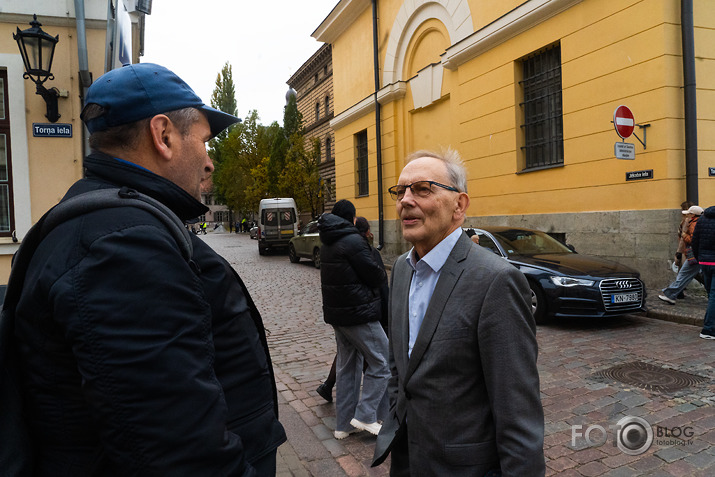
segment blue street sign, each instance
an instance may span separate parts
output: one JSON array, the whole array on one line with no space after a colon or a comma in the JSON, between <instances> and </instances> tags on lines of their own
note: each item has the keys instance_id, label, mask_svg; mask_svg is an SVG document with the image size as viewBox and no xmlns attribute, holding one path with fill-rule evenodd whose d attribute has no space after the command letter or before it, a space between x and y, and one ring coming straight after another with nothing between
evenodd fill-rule
<instances>
[{"instance_id":1,"label":"blue street sign","mask_svg":"<svg viewBox=\"0 0 715 477\"><path fill-rule=\"evenodd\" d=\"M66 123L32 123L33 137L55 137L72 138L72 124Z\"/></svg>"}]
</instances>

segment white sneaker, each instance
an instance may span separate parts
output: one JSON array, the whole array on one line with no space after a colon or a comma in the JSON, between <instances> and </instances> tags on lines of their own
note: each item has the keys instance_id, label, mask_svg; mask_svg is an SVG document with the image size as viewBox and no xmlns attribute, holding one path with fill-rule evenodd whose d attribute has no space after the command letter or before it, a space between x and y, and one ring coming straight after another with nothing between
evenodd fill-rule
<instances>
[{"instance_id":1,"label":"white sneaker","mask_svg":"<svg viewBox=\"0 0 715 477\"><path fill-rule=\"evenodd\" d=\"M715 336L713 335L702 333L700 333L700 338L708 340L715 340Z\"/></svg>"},{"instance_id":2,"label":"white sneaker","mask_svg":"<svg viewBox=\"0 0 715 477\"><path fill-rule=\"evenodd\" d=\"M358 429L367 431L374 435L378 435L382 426L376 422L367 424L360 421L354 418L349 422L352 426Z\"/></svg>"},{"instance_id":3,"label":"white sneaker","mask_svg":"<svg viewBox=\"0 0 715 477\"><path fill-rule=\"evenodd\" d=\"M657 296L659 299L668 303L672 305L676 305L676 301L662 294L661 294Z\"/></svg>"},{"instance_id":4,"label":"white sneaker","mask_svg":"<svg viewBox=\"0 0 715 477\"><path fill-rule=\"evenodd\" d=\"M340 440L341 440L347 437L351 434L360 431L360 429L353 429L349 431L334 431L334 435L335 439Z\"/></svg>"}]
</instances>

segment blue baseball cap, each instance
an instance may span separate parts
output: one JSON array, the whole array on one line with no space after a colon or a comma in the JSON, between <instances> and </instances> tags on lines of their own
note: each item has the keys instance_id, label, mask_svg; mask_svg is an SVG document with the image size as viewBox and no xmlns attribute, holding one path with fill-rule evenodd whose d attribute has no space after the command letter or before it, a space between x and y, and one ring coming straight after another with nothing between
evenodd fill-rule
<instances>
[{"instance_id":1,"label":"blue baseball cap","mask_svg":"<svg viewBox=\"0 0 715 477\"><path fill-rule=\"evenodd\" d=\"M87 120L83 111L80 116L85 123L90 133L102 131L112 127L134 122L157 115L180 109L191 107L202 111L207 117L213 137L229 126L241 121L239 118L205 105L199 97L184 81L171 71L159 65L150 63L140 63L125 66L105 73L88 88L85 100L85 108L92 103L104 109L101 115Z\"/></svg>"}]
</instances>

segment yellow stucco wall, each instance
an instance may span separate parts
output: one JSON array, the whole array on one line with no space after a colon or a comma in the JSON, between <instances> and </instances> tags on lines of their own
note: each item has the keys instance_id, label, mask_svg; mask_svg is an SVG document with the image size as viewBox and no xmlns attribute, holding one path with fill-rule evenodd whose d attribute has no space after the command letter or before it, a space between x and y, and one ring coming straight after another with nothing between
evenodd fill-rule
<instances>
[{"instance_id":1,"label":"yellow stucco wall","mask_svg":"<svg viewBox=\"0 0 715 477\"><path fill-rule=\"evenodd\" d=\"M570 8L488 49L451 71L444 69L440 98L427 107L414 109L411 77L444 53L446 28L433 18L417 27L406 51L401 80L408 81L405 96L382 106L383 188L395 183L405 155L415 149L451 145L461 152L470 174L469 189L472 202L468 215L493 215L495 210L507 215L596 211L672 209L685 199L684 116L679 2L664 0L633 0L618 2L594 0L574 3ZM560 44L562 72L564 167L521 173L525 161L521 154L520 59L552 44ZM715 16L705 0L695 1L700 204L715 204L715 178L708 178L708 167L715 167ZM336 40L333 61L341 67L335 70L336 116L373 93L371 20L369 9ZM343 172L336 177L338 198L354 198L354 157L353 134L367 127L370 144L370 197L356 199L377 217L374 111L336 129L336 169ZM618 138L611 123L614 109L621 104L629 105L638 124L649 124L646 150L633 136L627 140L636 145L636 160L616 160L613 149ZM487 25L525 2L481 2L469 1L475 30ZM402 1L382 1L380 5L380 39L389 38ZM625 182L626 171L653 169L653 180ZM394 209L389 198L385 202L385 218L393 217ZM384 65L386 47L382 45L380 59ZM636 127L636 132L643 140L643 132Z\"/></svg>"},{"instance_id":2,"label":"yellow stucco wall","mask_svg":"<svg viewBox=\"0 0 715 477\"><path fill-rule=\"evenodd\" d=\"M79 70L77 40L73 19L56 19L41 17L42 29L53 36L59 35L52 66L55 79L45 82L46 89L54 87L67 92L67 96L58 98L58 108L61 116L57 123L72 124L72 138L33 137L33 123L49 123L46 117L46 103L36 92L35 85L29 79L23 80L21 74L8 80L24 89L24 102L25 110L20 112L24 119L18 123L24 127L21 144L13 142L11 146L13 167L20 169L21 162L27 170L27 181L14 182L13 186L16 190L29 184L29 204L15 201L14 213L18 239L22 239L27 230L22 224L33 224L50 208L58 202L72 184L82 176L82 156L83 126L79 116L81 111L81 88L78 74ZM94 20L88 22L86 33L88 50L89 68L96 80L104 71L106 23ZM12 36L17 27L24 29L30 26L23 21L0 21L0 53L4 59L14 58L21 63L18 47ZM0 239L0 285L8 282L12 254L18 246L8 237ZM11 134L17 140L17 131L11 130ZM11 117L19 112L10 110ZM0 69L8 66L0 63ZM10 94L17 92L17 87Z\"/></svg>"}]
</instances>

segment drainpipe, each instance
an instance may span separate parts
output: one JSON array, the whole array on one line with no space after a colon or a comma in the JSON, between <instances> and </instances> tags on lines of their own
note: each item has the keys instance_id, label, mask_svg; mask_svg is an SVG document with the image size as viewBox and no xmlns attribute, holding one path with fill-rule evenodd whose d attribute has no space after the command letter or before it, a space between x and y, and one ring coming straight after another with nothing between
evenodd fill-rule
<instances>
[{"instance_id":1,"label":"drainpipe","mask_svg":"<svg viewBox=\"0 0 715 477\"><path fill-rule=\"evenodd\" d=\"M379 208L378 235L378 244L377 249L381 250L384 245L384 222L383 199L382 167L381 144L381 115L380 117L381 108L378 99L378 92L380 88L379 62L378 49L378 23L377 0L372 0L373 26L373 46L374 68L375 94L374 92L375 110L376 132L377 166L378 210Z\"/></svg>"},{"instance_id":2,"label":"drainpipe","mask_svg":"<svg viewBox=\"0 0 715 477\"><path fill-rule=\"evenodd\" d=\"M697 125L697 111L694 41L693 0L681 0L681 26L683 61L684 95L685 156L686 174L686 196L687 200L697 204L699 200L698 185L698 164Z\"/></svg>"},{"instance_id":3,"label":"drainpipe","mask_svg":"<svg viewBox=\"0 0 715 477\"><path fill-rule=\"evenodd\" d=\"M74 0L75 7L76 23L78 50L78 58L80 85L80 108L84 107L84 99L86 95L87 88L91 85L92 81L91 74L88 68L88 58L85 19L85 15L84 0ZM87 130L83 125L82 130L82 155L83 159L88 153L89 149Z\"/></svg>"},{"instance_id":4,"label":"drainpipe","mask_svg":"<svg viewBox=\"0 0 715 477\"><path fill-rule=\"evenodd\" d=\"M114 53L114 49L115 29L116 25L114 8L111 0L108 0L107 5L107 27L105 49L105 65L104 74L112 69Z\"/></svg>"}]
</instances>

